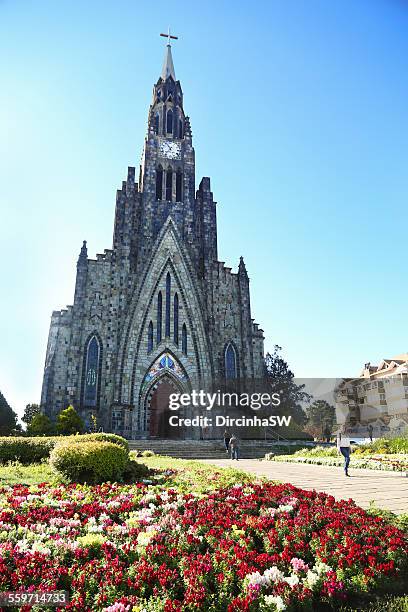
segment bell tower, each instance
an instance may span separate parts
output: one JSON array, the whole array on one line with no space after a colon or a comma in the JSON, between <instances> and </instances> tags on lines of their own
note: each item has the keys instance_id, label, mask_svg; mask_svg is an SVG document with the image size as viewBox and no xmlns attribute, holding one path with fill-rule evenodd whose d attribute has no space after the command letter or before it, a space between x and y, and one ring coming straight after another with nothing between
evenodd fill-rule
<instances>
[{"instance_id":1,"label":"bell tower","mask_svg":"<svg viewBox=\"0 0 408 612\"><path fill-rule=\"evenodd\" d=\"M154 240L167 218L171 216L182 237L186 238L193 230L195 187L195 156L189 118L185 114L183 106L183 94L180 82L176 77L170 40L177 38L167 33L168 38L161 75L153 88L153 95L148 116L148 129L143 151L139 182L143 200L142 210L145 231Z\"/></svg>"}]
</instances>

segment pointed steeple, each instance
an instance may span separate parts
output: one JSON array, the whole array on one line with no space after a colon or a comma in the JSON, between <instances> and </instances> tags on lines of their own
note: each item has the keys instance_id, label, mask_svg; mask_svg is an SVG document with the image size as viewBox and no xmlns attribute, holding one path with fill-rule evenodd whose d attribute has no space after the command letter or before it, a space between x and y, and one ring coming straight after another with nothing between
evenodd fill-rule
<instances>
[{"instance_id":1,"label":"pointed steeple","mask_svg":"<svg viewBox=\"0 0 408 612\"><path fill-rule=\"evenodd\" d=\"M86 264L87 262L87 241L85 240L84 239L83 243L77 263L77 265Z\"/></svg>"},{"instance_id":2,"label":"pointed steeple","mask_svg":"<svg viewBox=\"0 0 408 612\"><path fill-rule=\"evenodd\" d=\"M170 42L166 46L166 50L163 65L161 77L164 81L171 76L175 82L176 79L173 61Z\"/></svg>"},{"instance_id":3,"label":"pointed steeple","mask_svg":"<svg viewBox=\"0 0 408 612\"><path fill-rule=\"evenodd\" d=\"M243 276L248 277L246 268L243 257L241 255L240 260L238 270L239 275Z\"/></svg>"}]
</instances>

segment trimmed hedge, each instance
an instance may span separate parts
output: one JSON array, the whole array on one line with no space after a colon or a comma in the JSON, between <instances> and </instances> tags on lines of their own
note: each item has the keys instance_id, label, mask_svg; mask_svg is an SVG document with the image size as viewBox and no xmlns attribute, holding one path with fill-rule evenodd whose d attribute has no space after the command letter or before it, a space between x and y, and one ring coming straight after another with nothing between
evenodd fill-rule
<instances>
[{"instance_id":1,"label":"trimmed hedge","mask_svg":"<svg viewBox=\"0 0 408 612\"><path fill-rule=\"evenodd\" d=\"M128 442L123 438L115 434L103 433L90 434L70 436L34 437L0 437L0 463L6 463L10 461L18 461L24 464L38 463L49 458L52 449L59 443L64 442L72 442L81 444L87 441L96 441L109 442L118 445L127 452L129 451Z\"/></svg>"},{"instance_id":2,"label":"trimmed hedge","mask_svg":"<svg viewBox=\"0 0 408 612\"><path fill-rule=\"evenodd\" d=\"M55 445L55 439L51 437L40 438L36 437L0 437L0 463L6 463L10 461L19 461L25 464L38 463L49 457L51 451Z\"/></svg>"},{"instance_id":3,"label":"trimmed hedge","mask_svg":"<svg viewBox=\"0 0 408 612\"><path fill-rule=\"evenodd\" d=\"M123 479L124 472L128 464L128 453L122 446L112 442L90 440L79 443L69 441L60 443L55 446L50 455L50 465L57 474L72 482L89 483L95 484L110 481L119 481Z\"/></svg>"}]
</instances>

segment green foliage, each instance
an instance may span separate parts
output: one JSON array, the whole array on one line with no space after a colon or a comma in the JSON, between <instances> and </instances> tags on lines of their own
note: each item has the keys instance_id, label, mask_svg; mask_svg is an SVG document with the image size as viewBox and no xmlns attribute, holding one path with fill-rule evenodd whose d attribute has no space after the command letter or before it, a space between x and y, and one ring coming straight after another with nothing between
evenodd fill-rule
<instances>
[{"instance_id":1,"label":"green foliage","mask_svg":"<svg viewBox=\"0 0 408 612\"><path fill-rule=\"evenodd\" d=\"M22 421L26 423L28 426L32 421L34 416L40 414L40 406L37 404L27 404L25 408L24 414L22 418Z\"/></svg>"},{"instance_id":2,"label":"green foliage","mask_svg":"<svg viewBox=\"0 0 408 612\"><path fill-rule=\"evenodd\" d=\"M361 455L376 454L408 454L408 434L398 436L396 437L385 437L377 439L370 443L358 446L356 453Z\"/></svg>"},{"instance_id":3,"label":"green foliage","mask_svg":"<svg viewBox=\"0 0 408 612\"><path fill-rule=\"evenodd\" d=\"M52 449L62 440L80 444L86 441L101 441L113 443L120 446L127 452L129 451L128 442L123 438L114 434L102 433L94 434L78 435L62 438L57 436L49 437L0 437L0 463L6 463L10 461L18 461L24 464L35 463L39 462L48 458Z\"/></svg>"},{"instance_id":4,"label":"green foliage","mask_svg":"<svg viewBox=\"0 0 408 612\"><path fill-rule=\"evenodd\" d=\"M336 420L335 415L335 407L324 400L317 400L305 408L307 417L306 430L316 437L321 436L326 438L330 438L333 430L334 425Z\"/></svg>"},{"instance_id":5,"label":"green foliage","mask_svg":"<svg viewBox=\"0 0 408 612\"><path fill-rule=\"evenodd\" d=\"M32 419L27 428L27 433L32 436L51 435L55 433L55 429L54 425L49 417L44 414L38 413L33 415Z\"/></svg>"},{"instance_id":6,"label":"green foliage","mask_svg":"<svg viewBox=\"0 0 408 612\"><path fill-rule=\"evenodd\" d=\"M60 443L55 446L50 455L50 465L57 475L71 482L80 482L97 483L122 480L125 469L128 462L128 453L124 448L111 442L95 441L84 441L80 444L66 441Z\"/></svg>"},{"instance_id":7,"label":"green foliage","mask_svg":"<svg viewBox=\"0 0 408 612\"><path fill-rule=\"evenodd\" d=\"M80 433L84 430L84 425L83 421L76 411L73 406L69 406L60 412L57 418L57 425L56 423L57 432L62 435L71 435L76 433Z\"/></svg>"},{"instance_id":8,"label":"green foliage","mask_svg":"<svg viewBox=\"0 0 408 612\"><path fill-rule=\"evenodd\" d=\"M7 435L11 434L15 430L20 428L17 424L17 416L10 406L1 392L0 393L0 435Z\"/></svg>"},{"instance_id":9,"label":"green foliage","mask_svg":"<svg viewBox=\"0 0 408 612\"><path fill-rule=\"evenodd\" d=\"M367 511L370 515L379 517L383 518L387 522L391 524L408 533L408 514L402 514L398 515L389 510L378 508L375 503L372 501Z\"/></svg>"},{"instance_id":10,"label":"green foliage","mask_svg":"<svg viewBox=\"0 0 408 612\"><path fill-rule=\"evenodd\" d=\"M150 450L144 450L142 453L142 457L148 457L153 456L155 455L154 451Z\"/></svg>"},{"instance_id":11,"label":"green foliage","mask_svg":"<svg viewBox=\"0 0 408 612\"><path fill-rule=\"evenodd\" d=\"M305 449L301 449L295 452L293 456L300 457L300 456L311 457L338 457L338 452L337 447L331 446L328 447L324 446L316 446L316 447Z\"/></svg>"},{"instance_id":12,"label":"green foliage","mask_svg":"<svg viewBox=\"0 0 408 612\"><path fill-rule=\"evenodd\" d=\"M4 437L0 439L0 463L6 463L10 461L18 461L24 464L37 463L47 458L55 444L54 438L39 438L17 437Z\"/></svg>"},{"instance_id":13,"label":"green foliage","mask_svg":"<svg viewBox=\"0 0 408 612\"><path fill-rule=\"evenodd\" d=\"M291 415L293 419L298 425L303 426L306 421L306 415L301 405L310 401L311 397L304 389L306 385L297 385L294 380L294 375L287 363L280 354L281 347L275 345L273 354L267 353L265 358L266 378L268 393L279 393L281 399L281 403L279 407L279 412L285 415Z\"/></svg>"},{"instance_id":14,"label":"green foliage","mask_svg":"<svg viewBox=\"0 0 408 612\"><path fill-rule=\"evenodd\" d=\"M137 461L132 457L130 457L123 474L123 480L126 482L138 482L144 479L148 479L151 475L150 469L143 463Z\"/></svg>"}]
</instances>

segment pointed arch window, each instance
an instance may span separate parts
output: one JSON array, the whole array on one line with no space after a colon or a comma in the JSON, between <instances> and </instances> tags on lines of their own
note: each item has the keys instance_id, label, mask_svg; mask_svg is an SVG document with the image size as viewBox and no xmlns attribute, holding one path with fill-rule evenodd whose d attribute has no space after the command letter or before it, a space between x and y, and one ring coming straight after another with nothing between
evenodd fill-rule
<instances>
[{"instance_id":1,"label":"pointed arch window","mask_svg":"<svg viewBox=\"0 0 408 612\"><path fill-rule=\"evenodd\" d=\"M184 322L182 329L182 353L183 351L184 355L187 355L187 349L188 351L187 342L187 330L186 325Z\"/></svg>"},{"instance_id":2,"label":"pointed arch window","mask_svg":"<svg viewBox=\"0 0 408 612\"><path fill-rule=\"evenodd\" d=\"M165 316L165 335L166 337L170 337L170 320L171 302L170 304L171 298L171 280L170 273L167 273L166 280L166 304L165 309L166 307Z\"/></svg>"},{"instance_id":3,"label":"pointed arch window","mask_svg":"<svg viewBox=\"0 0 408 612\"><path fill-rule=\"evenodd\" d=\"M182 180L183 176L181 171L182 170L178 169L176 175L176 202L181 202L182 200Z\"/></svg>"},{"instance_id":4,"label":"pointed arch window","mask_svg":"<svg viewBox=\"0 0 408 612\"><path fill-rule=\"evenodd\" d=\"M237 362L236 353L234 348L231 343L226 346L225 352L225 375L227 379L233 379L237 378Z\"/></svg>"},{"instance_id":5,"label":"pointed arch window","mask_svg":"<svg viewBox=\"0 0 408 612\"><path fill-rule=\"evenodd\" d=\"M179 127L178 132L178 136L181 140L183 137L183 124L182 120L179 120Z\"/></svg>"},{"instance_id":6,"label":"pointed arch window","mask_svg":"<svg viewBox=\"0 0 408 612\"><path fill-rule=\"evenodd\" d=\"M99 378L100 362L100 357L101 349L99 341L94 334L89 340L85 348L85 366L83 404L86 406L97 406L97 394Z\"/></svg>"},{"instance_id":7,"label":"pointed arch window","mask_svg":"<svg viewBox=\"0 0 408 612\"><path fill-rule=\"evenodd\" d=\"M169 167L166 173L166 201L172 201L172 191L173 173L172 169Z\"/></svg>"},{"instance_id":8,"label":"pointed arch window","mask_svg":"<svg viewBox=\"0 0 408 612\"><path fill-rule=\"evenodd\" d=\"M156 171L156 200L159 200L158 201L162 200L162 194L163 186L162 188L163 182L163 169L161 165L159 165Z\"/></svg>"},{"instance_id":9,"label":"pointed arch window","mask_svg":"<svg viewBox=\"0 0 408 612\"><path fill-rule=\"evenodd\" d=\"M173 132L173 111L168 109L167 114L166 130L168 134L172 134Z\"/></svg>"},{"instance_id":10,"label":"pointed arch window","mask_svg":"<svg viewBox=\"0 0 408 612\"><path fill-rule=\"evenodd\" d=\"M155 134L159 134L159 130L160 118L159 113L156 113L154 119L154 132Z\"/></svg>"},{"instance_id":11,"label":"pointed arch window","mask_svg":"<svg viewBox=\"0 0 408 612\"><path fill-rule=\"evenodd\" d=\"M156 335L157 343L160 343L162 339L162 295L161 290L158 295L157 302L157 333Z\"/></svg>"},{"instance_id":12,"label":"pointed arch window","mask_svg":"<svg viewBox=\"0 0 408 612\"><path fill-rule=\"evenodd\" d=\"M174 315L173 319L174 323L174 342L177 346L179 343L179 300L178 295L179 294L175 293L174 298Z\"/></svg>"},{"instance_id":13,"label":"pointed arch window","mask_svg":"<svg viewBox=\"0 0 408 612\"><path fill-rule=\"evenodd\" d=\"M154 335L153 327L153 323L151 320L148 327L148 353L150 353L153 349L153 333Z\"/></svg>"}]
</instances>

